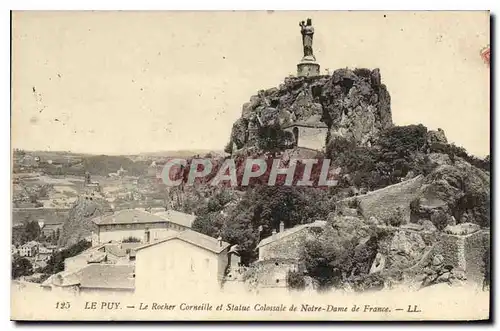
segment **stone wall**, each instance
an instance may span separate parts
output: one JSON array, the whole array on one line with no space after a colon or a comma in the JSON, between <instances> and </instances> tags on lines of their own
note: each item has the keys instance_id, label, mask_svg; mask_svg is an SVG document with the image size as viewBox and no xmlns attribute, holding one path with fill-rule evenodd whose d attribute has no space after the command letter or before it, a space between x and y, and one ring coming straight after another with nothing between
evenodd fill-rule
<instances>
[{"instance_id":1,"label":"stone wall","mask_svg":"<svg viewBox=\"0 0 500 331\"><path fill-rule=\"evenodd\" d=\"M478 283L482 283L484 276L484 255L490 244L490 232L487 230L483 230L467 235L462 235L442 234L437 243L433 253L442 255L444 259L444 264L451 265L455 268L465 271L468 281Z\"/></svg>"},{"instance_id":2,"label":"stone wall","mask_svg":"<svg viewBox=\"0 0 500 331\"><path fill-rule=\"evenodd\" d=\"M251 286L255 288L267 288L271 287L276 288L282 288L287 287L287 276L289 271L294 271L298 270L298 262L294 259L271 259L263 261L257 261L248 272L252 273L252 277L246 281L251 282Z\"/></svg>"},{"instance_id":3,"label":"stone wall","mask_svg":"<svg viewBox=\"0 0 500 331\"><path fill-rule=\"evenodd\" d=\"M464 236L451 235L447 234L442 234L438 240L435 249L435 254L439 254L443 256L444 259L443 262L446 265L451 265L455 268L460 269L466 271L465 250L465 240Z\"/></svg>"},{"instance_id":4,"label":"stone wall","mask_svg":"<svg viewBox=\"0 0 500 331\"><path fill-rule=\"evenodd\" d=\"M379 220L384 221L388 220L400 208L403 214L404 219L402 223L408 223L410 220L410 202L417 196L418 190L422 185L424 177L420 175L412 179L361 195L344 199L338 202L337 207L340 211L344 209L356 207L361 215L366 219L368 219L373 216Z\"/></svg>"},{"instance_id":5,"label":"stone wall","mask_svg":"<svg viewBox=\"0 0 500 331\"><path fill-rule=\"evenodd\" d=\"M259 248L259 260L265 260L278 258L285 259L298 259L301 257L304 246L304 244L307 239L312 238L308 228L304 228L296 232L286 236L280 239L265 245Z\"/></svg>"},{"instance_id":6,"label":"stone wall","mask_svg":"<svg viewBox=\"0 0 500 331\"><path fill-rule=\"evenodd\" d=\"M487 252L490 245L490 231L480 231L465 237L464 249L465 249L466 274L469 281L480 283L484 280L485 263L484 258L485 253Z\"/></svg>"}]
</instances>

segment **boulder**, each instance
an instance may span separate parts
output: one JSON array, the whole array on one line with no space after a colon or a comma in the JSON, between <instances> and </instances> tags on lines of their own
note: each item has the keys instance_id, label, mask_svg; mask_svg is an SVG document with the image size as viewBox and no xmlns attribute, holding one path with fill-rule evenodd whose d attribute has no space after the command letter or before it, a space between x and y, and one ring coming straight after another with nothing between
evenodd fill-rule
<instances>
[{"instance_id":1,"label":"boulder","mask_svg":"<svg viewBox=\"0 0 500 331\"><path fill-rule=\"evenodd\" d=\"M415 200L411 203L411 219L427 219L433 222L436 227L441 230L448 225L452 225L458 220L462 222L466 221L475 223L484 226L489 226L490 222L490 179L489 174L459 158L452 164L443 164L434 169L429 175L425 177L424 184L420 189Z\"/></svg>"},{"instance_id":2,"label":"boulder","mask_svg":"<svg viewBox=\"0 0 500 331\"><path fill-rule=\"evenodd\" d=\"M417 233L404 231L399 231L394 234L389 247L390 251L388 259L390 263L391 268L400 269L404 269L412 266L420 260L426 247L425 243L421 236Z\"/></svg>"}]
</instances>

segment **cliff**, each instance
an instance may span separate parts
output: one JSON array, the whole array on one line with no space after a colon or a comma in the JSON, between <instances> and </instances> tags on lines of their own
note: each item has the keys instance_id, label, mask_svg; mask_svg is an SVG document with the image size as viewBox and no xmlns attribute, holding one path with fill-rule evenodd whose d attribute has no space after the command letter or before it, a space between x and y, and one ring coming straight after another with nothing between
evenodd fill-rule
<instances>
[{"instance_id":1,"label":"cliff","mask_svg":"<svg viewBox=\"0 0 500 331\"><path fill-rule=\"evenodd\" d=\"M242 106L242 115L233 125L229 144L225 151L238 150L244 148L256 147L262 149L266 149L266 142L270 138L276 140L274 147L285 149L293 145L293 137L282 130L293 124L311 126L324 125L328 131L327 138L333 136L341 136L353 141L362 146L370 146L376 139L380 131L392 126L392 119L390 103L390 96L386 86L382 83L379 69L337 69L332 75L311 77L288 77L279 87L260 91Z\"/></svg>"},{"instance_id":2,"label":"cliff","mask_svg":"<svg viewBox=\"0 0 500 331\"><path fill-rule=\"evenodd\" d=\"M97 195L91 196L87 195L83 195L79 197L70 210L67 220L64 222L58 244L62 247L69 246L75 244L79 241L91 235L92 231L96 231L95 226L92 222L92 219L98 216L109 213L111 209L107 201Z\"/></svg>"}]
</instances>

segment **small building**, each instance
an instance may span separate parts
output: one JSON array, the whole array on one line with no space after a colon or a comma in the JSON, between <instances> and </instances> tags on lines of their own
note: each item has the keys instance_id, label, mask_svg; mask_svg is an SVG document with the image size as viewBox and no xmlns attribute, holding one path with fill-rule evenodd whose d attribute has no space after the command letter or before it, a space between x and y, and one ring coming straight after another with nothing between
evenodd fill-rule
<instances>
[{"instance_id":1,"label":"small building","mask_svg":"<svg viewBox=\"0 0 500 331\"><path fill-rule=\"evenodd\" d=\"M36 255L35 261L37 261L48 262L53 254L54 253L54 249L50 247L40 246L37 254Z\"/></svg>"},{"instance_id":2,"label":"small building","mask_svg":"<svg viewBox=\"0 0 500 331\"><path fill-rule=\"evenodd\" d=\"M216 239L191 230L187 230L158 241L147 244L136 249L136 264L135 277L136 291L143 293L160 292L176 292L182 287L202 293L220 290L226 271L229 265L229 251L230 245L220 239Z\"/></svg>"},{"instance_id":3,"label":"small building","mask_svg":"<svg viewBox=\"0 0 500 331\"><path fill-rule=\"evenodd\" d=\"M194 215L188 214L173 210L168 210L164 211L156 212L155 215L157 215L168 221L170 225L170 228L175 229L181 231L187 230L192 228L193 221L197 218Z\"/></svg>"},{"instance_id":4,"label":"small building","mask_svg":"<svg viewBox=\"0 0 500 331\"><path fill-rule=\"evenodd\" d=\"M102 263L106 264L127 265L133 265L135 258L135 248L143 244L139 243L141 242L129 243L112 242L92 247L75 256L65 259L64 263L66 271L77 270L89 264L97 264Z\"/></svg>"},{"instance_id":5,"label":"small building","mask_svg":"<svg viewBox=\"0 0 500 331\"><path fill-rule=\"evenodd\" d=\"M320 151L324 149L326 145L326 141L328 130L328 128L326 124L315 118L309 121L303 121L295 122L289 125L284 127L284 130L292 133L295 141L294 144L295 147L303 148Z\"/></svg>"},{"instance_id":6,"label":"small building","mask_svg":"<svg viewBox=\"0 0 500 331\"><path fill-rule=\"evenodd\" d=\"M52 223L49 221L44 221L44 222L41 228L41 231L44 236L48 238L56 236L58 232L62 231L63 223L58 222Z\"/></svg>"},{"instance_id":7,"label":"small building","mask_svg":"<svg viewBox=\"0 0 500 331\"><path fill-rule=\"evenodd\" d=\"M164 238L183 230L190 228L195 218L195 216L171 210L157 214L150 213L143 210L134 209L120 210L112 215L97 218L93 220L98 229L96 234L97 238L96 245L113 241L121 242L125 240L134 240L145 243Z\"/></svg>"},{"instance_id":8,"label":"small building","mask_svg":"<svg viewBox=\"0 0 500 331\"><path fill-rule=\"evenodd\" d=\"M39 248L39 243L35 241L31 241L23 245L19 248L19 252L20 256L25 257L34 257L37 255Z\"/></svg>"},{"instance_id":9,"label":"small building","mask_svg":"<svg viewBox=\"0 0 500 331\"><path fill-rule=\"evenodd\" d=\"M100 264L95 264L86 266L77 270L65 271L61 272L50 277L41 285L45 290L54 291L60 291L76 293L103 293L132 292L134 291L134 267L126 265Z\"/></svg>"},{"instance_id":10,"label":"small building","mask_svg":"<svg viewBox=\"0 0 500 331\"><path fill-rule=\"evenodd\" d=\"M11 255L14 255L19 253L19 249L14 245L11 245Z\"/></svg>"},{"instance_id":11,"label":"small building","mask_svg":"<svg viewBox=\"0 0 500 331\"><path fill-rule=\"evenodd\" d=\"M283 222L280 223L280 230L277 234L274 230L272 235L260 241L257 247L259 254L259 261L271 259L278 259L282 258L287 259L294 259L298 260L301 256L301 255L305 240L312 237L314 233L314 229L321 229L326 225L326 221L315 221L315 222L307 224L298 225L285 230Z\"/></svg>"}]
</instances>

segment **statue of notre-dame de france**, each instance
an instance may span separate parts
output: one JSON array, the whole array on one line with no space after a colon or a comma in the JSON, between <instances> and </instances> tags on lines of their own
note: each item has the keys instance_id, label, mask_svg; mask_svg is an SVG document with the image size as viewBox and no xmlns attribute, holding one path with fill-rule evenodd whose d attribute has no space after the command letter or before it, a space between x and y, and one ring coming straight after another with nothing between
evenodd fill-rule
<instances>
[{"instance_id":1,"label":"statue of notre-dame de france","mask_svg":"<svg viewBox=\"0 0 500 331\"><path fill-rule=\"evenodd\" d=\"M316 58L313 52L313 43L314 29L312 25L312 21L309 17L306 21L300 21L299 26L301 27L301 31L303 48L303 56L301 60L297 65L297 74L300 78L300 76L318 76L320 72L320 65L316 62Z\"/></svg>"},{"instance_id":2,"label":"statue of notre-dame de france","mask_svg":"<svg viewBox=\"0 0 500 331\"><path fill-rule=\"evenodd\" d=\"M312 46L313 42L314 28L312 25L312 21L309 17L306 22L302 21L300 23L303 45L303 53L304 51L303 59L306 60L311 60L315 61L316 60L314 55Z\"/></svg>"}]
</instances>

